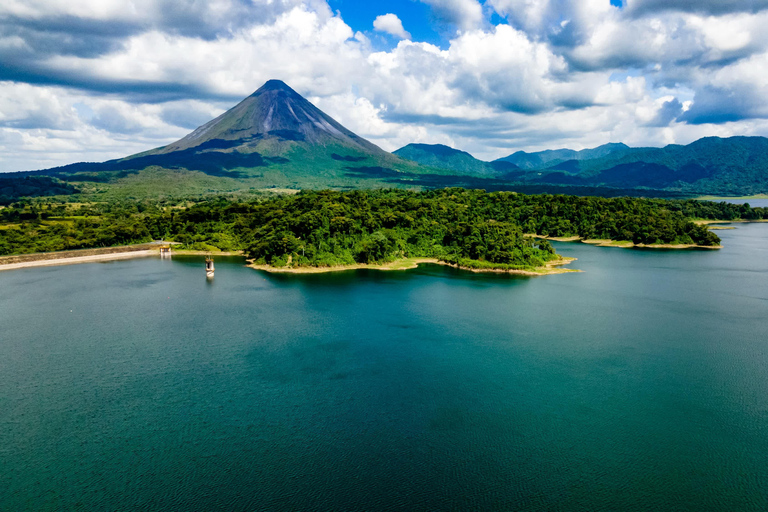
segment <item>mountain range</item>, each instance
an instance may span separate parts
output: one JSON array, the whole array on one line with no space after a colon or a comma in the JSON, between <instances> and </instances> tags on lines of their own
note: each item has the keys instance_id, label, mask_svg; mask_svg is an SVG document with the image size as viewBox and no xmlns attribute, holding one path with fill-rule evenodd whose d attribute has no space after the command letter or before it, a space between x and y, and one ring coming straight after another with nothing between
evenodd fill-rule
<instances>
[{"instance_id":1,"label":"mountain range","mask_svg":"<svg viewBox=\"0 0 768 512\"><path fill-rule=\"evenodd\" d=\"M694 196L703 194L744 195L768 192L768 139L761 137L704 138L686 146L672 145L661 148L632 148L619 142L579 151L564 149L528 153L519 151L490 163L477 159L468 153L442 145L410 144L390 154L354 133L313 105L282 81L272 79L234 107L174 143L135 155L100 163L80 163L39 171L0 175L0 192L4 182L30 176L52 178L51 190L71 190L134 197L221 193L270 188L376 188L385 187L434 188L450 186L531 192L555 192L596 195ZM13 190L25 188L14 182ZM37 187L46 182L38 180Z\"/></svg>"}]
</instances>

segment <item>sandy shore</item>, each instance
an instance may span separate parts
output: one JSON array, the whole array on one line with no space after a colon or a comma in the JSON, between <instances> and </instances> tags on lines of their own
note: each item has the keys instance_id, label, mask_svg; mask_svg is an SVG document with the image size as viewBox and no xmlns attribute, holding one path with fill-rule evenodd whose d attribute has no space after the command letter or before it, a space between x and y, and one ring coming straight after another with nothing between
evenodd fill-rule
<instances>
[{"instance_id":1,"label":"sandy shore","mask_svg":"<svg viewBox=\"0 0 768 512\"><path fill-rule=\"evenodd\" d=\"M258 265L251 262L248 267L272 273L309 274L313 274L363 269L379 270L386 271L415 269L420 263L429 263L447 266L478 273L502 273L529 276L537 276L575 272L580 272L580 270L559 268L570 263L576 259L563 257L559 260L550 262L545 266L532 271L524 270L478 269L463 267L447 263L434 258L407 258L384 264L376 265L361 264L327 267L299 267L295 268L275 267L267 265Z\"/></svg>"},{"instance_id":2,"label":"sandy shore","mask_svg":"<svg viewBox=\"0 0 768 512\"><path fill-rule=\"evenodd\" d=\"M159 244L140 244L142 245L90 249L52 253L26 254L0 257L0 271L36 267L98 262L155 256L159 255ZM243 251L229 252L218 252L187 250L173 250L171 255L186 256L192 255L207 256L243 256Z\"/></svg>"},{"instance_id":3,"label":"sandy shore","mask_svg":"<svg viewBox=\"0 0 768 512\"><path fill-rule=\"evenodd\" d=\"M154 256L160 252L156 249L149 250L144 250L125 252L85 255L87 256L77 256L61 258L43 259L10 263L0 264L0 271L36 267L76 264L83 263L100 262Z\"/></svg>"}]
</instances>

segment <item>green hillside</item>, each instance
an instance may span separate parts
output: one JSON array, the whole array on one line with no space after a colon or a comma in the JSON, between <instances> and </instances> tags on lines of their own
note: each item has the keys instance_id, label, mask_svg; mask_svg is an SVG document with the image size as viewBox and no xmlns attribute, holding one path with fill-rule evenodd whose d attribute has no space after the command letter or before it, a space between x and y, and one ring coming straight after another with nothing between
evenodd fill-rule
<instances>
[{"instance_id":1,"label":"green hillside","mask_svg":"<svg viewBox=\"0 0 768 512\"><path fill-rule=\"evenodd\" d=\"M482 161L463 151L457 150L441 144L409 144L393 152L398 156L428 166L453 171L459 174L465 174L483 177L490 177L498 175L499 171L491 163ZM507 166L502 165L500 168L510 170L516 168L514 164Z\"/></svg>"},{"instance_id":2,"label":"green hillside","mask_svg":"<svg viewBox=\"0 0 768 512\"><path fill-rule=\"evenodd\" d=\"M586 149L578 151L568 149L550 150L528 153L523 151L519 151L495 161L496 162L508 162L513 164L522 169L532 170L545 168L569 161L575 161L590 160L605 157L609 155L623 155L630 147L622 143L609 143L596 148Z\"/></svg>"},{"instance_id":3,"label":"green hillside","mask_svg":"<svg viewBox=\"0 0 768 512\"><path fill-rule=\"evenodd\" d=\"M768 191L768 139L761 137L733 137L729 138L707 137L694 142L686 146L670 145L663 148L632 148L615 152L599 158L577 161L573 160L562 162L534 173L527 172L511 173L506 176L509 180L572 186L590 186L634 189L638 188L671 191L689 194L751 195Z\"/></svg>"}]
</instances>

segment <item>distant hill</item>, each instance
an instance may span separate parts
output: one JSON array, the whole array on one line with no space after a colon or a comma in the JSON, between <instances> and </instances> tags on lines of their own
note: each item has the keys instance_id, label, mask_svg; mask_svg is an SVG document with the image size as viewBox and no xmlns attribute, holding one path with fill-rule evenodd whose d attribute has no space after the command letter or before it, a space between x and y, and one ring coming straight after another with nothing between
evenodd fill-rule
<instances>
[{"instance_id":1,"label":"distant hill","mask_svg":"<svg viewBox=\"0 0 768 512\"><path fill-rule=\"evenodd\" d=\"M593 190L603 196L610 189L628 191L634 195L651 195L650 191L679 195L717 194L722 195L749 195L768 192L768 139L761 137L733 137L729 138L707 137L686 145L670 145L663 148L632 148L622 143L613 143L579 151L564 149L528 153L520 151L492 162L483 162L462 151L439 145L411 144L396 151L398 155L422 164L481 177L492 178L494 183L488 183L488 189L497 189L499 182L509 182L516 190L526 190L531 186L558 187L562 192ZM434 181L424 177L421 181Z\"/></svg>"},{"instance_id":2,"label":"distant hill","mask_svg":"<svg viewBox=\"0 0 768 512\"><path fill-rule=\"evenodd\" d=\"M597 158L562 161L548 167L540 168L535 172L507 173L506 178L510 180L571 186L588 186L622 188L637 188L675 191L692 194L704 193L727 195L751 195L768 191L768 139L761 137L734 137L728 138L706 137L687 145L671 145L661 148L625 148Z\"/></svg>"},{"instance_id":3,"label":"distant hill","mask_svg":"<svg viewBox=\"0 0 768 512\"><path fill-rule=\"evenodd\" d=\"M573 160L577 161L594 159L603 157L613 154L622 154L631 148L623 143L610 143L594 148L577 151L568 149L550 150L528 153L521 150L506 157L500 158L495 162L509 162L514 164L522 169L539 169L549 167L564 162Z\"/></svg>"},{"instance_id":4,"label":"distant hill","mask_svg":"<svg viewBox=\"0 0 768 512\"><path fill-rule=\"evenodd\" d=\"M494 163L481 161L465 151L458 150L442 144L419 144L411 143L393 152L395 155L428 166L455 171L461 174L495 177L501 173L519 168L514 164L507 162Z\"/></svg>"}]
</instances>

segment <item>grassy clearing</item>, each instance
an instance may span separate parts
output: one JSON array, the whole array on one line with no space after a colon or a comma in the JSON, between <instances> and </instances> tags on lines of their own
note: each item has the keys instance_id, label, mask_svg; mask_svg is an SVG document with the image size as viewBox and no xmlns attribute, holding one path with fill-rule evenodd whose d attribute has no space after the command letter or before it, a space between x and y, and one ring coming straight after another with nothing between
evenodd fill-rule
<instances>
[{"instance_id":1,"label":"grassy clearing","mask_svg":"<svg viewBox=\"0 0 768 512\"><path fill-rule=\"evenodd\" d=\"M588 244L603 247L617 247L626 248L633 247L636 245L630 241L617 240L605 239L590 239L588 240L582 240L582 242Z\"/></svg>"}]
</instances>

